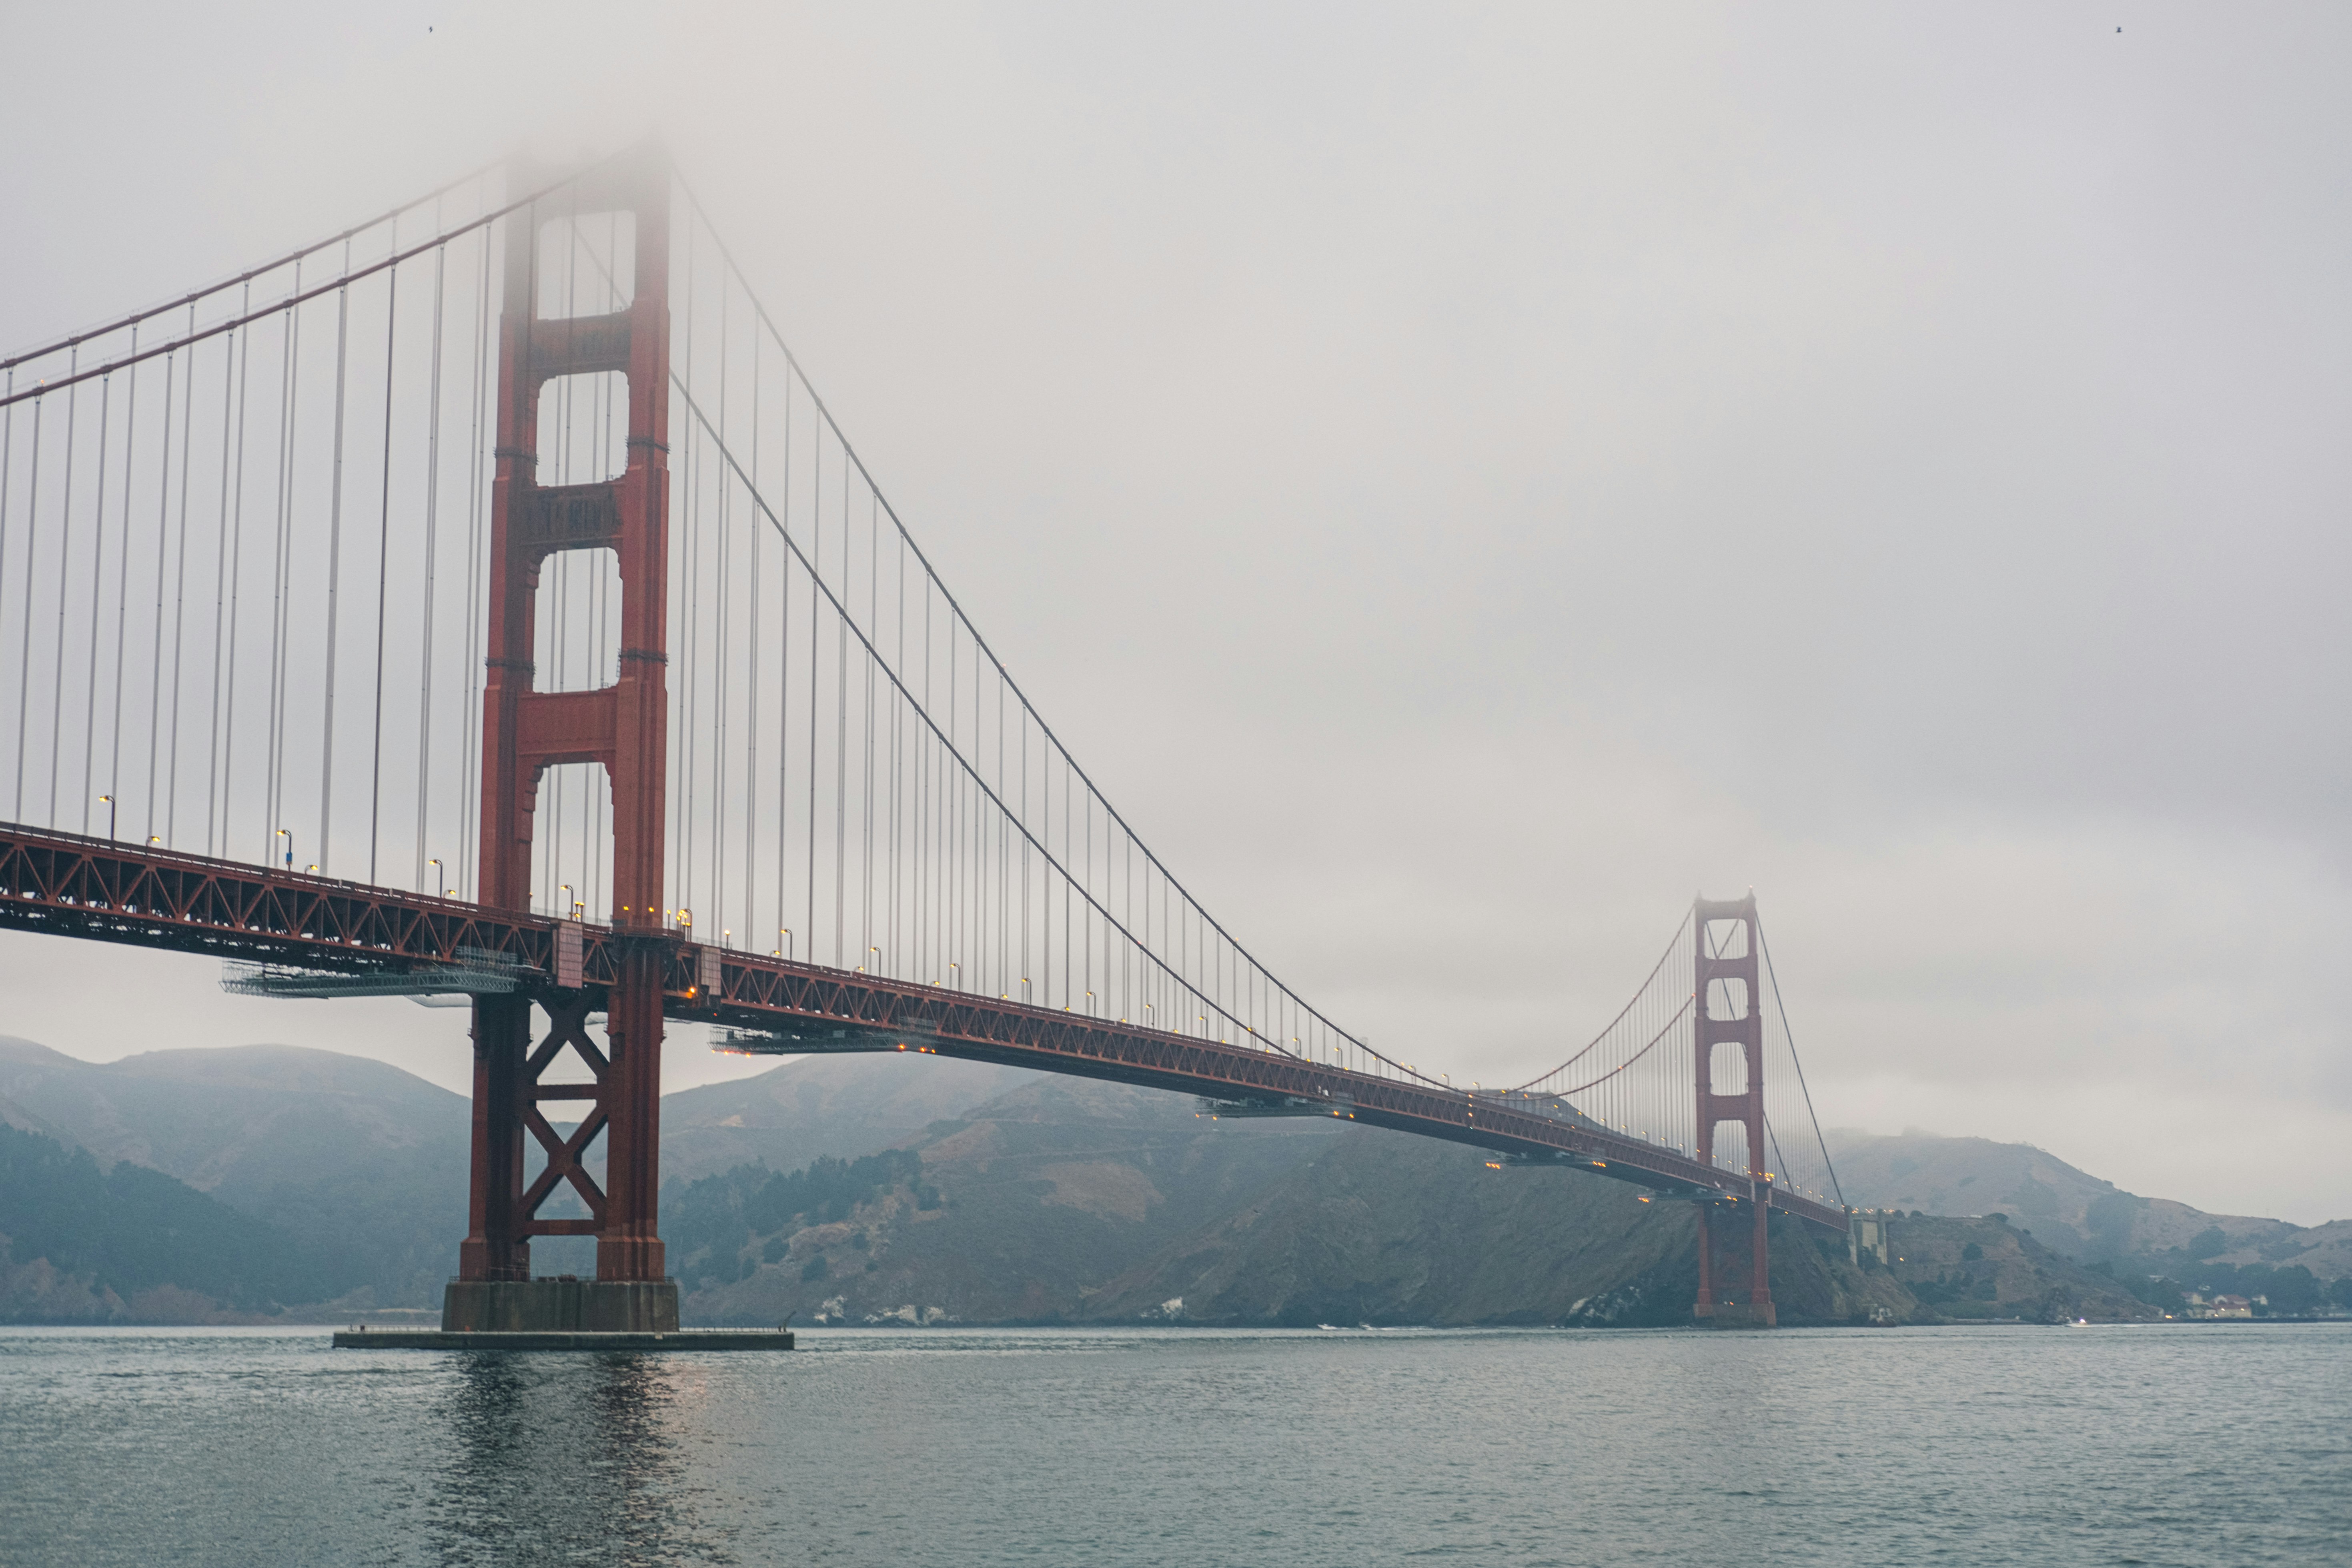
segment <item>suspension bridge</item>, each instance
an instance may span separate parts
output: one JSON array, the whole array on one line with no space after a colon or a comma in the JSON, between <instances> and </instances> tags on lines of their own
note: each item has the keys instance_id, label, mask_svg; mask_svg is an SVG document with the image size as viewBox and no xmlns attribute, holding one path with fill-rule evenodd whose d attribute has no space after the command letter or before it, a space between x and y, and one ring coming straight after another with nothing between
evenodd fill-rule
<instances>
[{"instance_id":1,"label":"suspension bridge","mask_svg":"<svg viewBox=\"0 0 2352 1568\"><path fill-rule=\"evenodd\" d=\"M1843 1237L1849 1223L1805 1089L1753 899L1696 901L1622 1012L1549 1071L1513 1089L1465 1089L1374 1049L1297 994L1196 900L1108 800L1006 668L881 492L678 172L644 146L582 167L499 164L267 264L0 362L0 643L16 668L1 684L0 925L221 958L230 990L279 995L467 998L474 1054L471 1205L446 1326L524 1326L534 1237L596 1237L595 1321L641 1331L677 1325L657 1223L659 1064L666 1018L719 1026L726 1048L758 1053L899 1051L961 1057L1192 1093L1219 1114L1336 1117L1476 1145L1497 1164L1564 1163L1697 1205L1700 1318L1769 1324L1770 1213Z\"/></svg>"}]
</instances>

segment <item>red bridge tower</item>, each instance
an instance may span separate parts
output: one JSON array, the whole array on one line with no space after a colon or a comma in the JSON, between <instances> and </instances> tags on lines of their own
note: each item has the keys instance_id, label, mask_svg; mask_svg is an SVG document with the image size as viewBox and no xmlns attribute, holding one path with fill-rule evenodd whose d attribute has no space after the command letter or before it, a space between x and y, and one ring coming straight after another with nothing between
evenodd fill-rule
<instances>
[{"instance_id":1,"label":"red bridge tower","mask_svg":"<svg viewBox=\"0 0 2352 1568\"><path fill-rule=\"evenodd\" d=\"M620 952L609 987L583 988L576 942L558 940L555 988L533 994L480 995L473 1002L474 1084L469 1228L445 1305L445 1329L675 1331L678 1306L656 1227L659 1068L663 1037L663 980L670 947L664 906L667 692L669 174L650 147L585 174L570 187L562 217L630 214L634 237L633 296L612 314L541 319L539 288L542 209L528 205L507 216L490 549L478 901L491 909L528 910L532 882L534 812L542 773L552 765L593 763L604 769L613 805L613 926ZM622 635L615 684L594 690L553 692L535 689L533 599L543 564L555 553L602 549L618 553ZM626 467L618 479L561 487L538 484L539 404L543 388L558 377L617 371L627 379ZM596 1281L530 1281L530 1237L583 1233L597 1237ZM593 1075L593 1085L541 1083L541 1075L568 1046ZM592 1218L541 1219L539 1209L562 1182L579 1194ZM570 1137L557 1133L541 1106L556 1100L586 1101ZM606 1138L605 1185L599 1187L583 1160L598 1135ZM526 1136L545 1151L545 1168L526 1185ZM585 1019L601 1001L608 1051L592 1040ZM546 1036L533 1041L533 1001L551 1021Z\"/></svg>"},{"instance_id":2,"label":"red bridge tower","mask_svg":"<svg viewBox=\"0 0 2352 1568\"><path fill-rule=\"evenodd\" d=\"M1773 1325L1777 1320L1769 1285L1768 1225L1771 1178L1763 1164L1767 1146L1763 1091L1763 1046L1756 905L1753 892L1737 901L1696 900L1694 916L1696 1023L1695 1031L1697 1160L1714 1165L1717 1126L1737 1121L1744 1130L1753 1223L1751 1282L1743 1293L1727 1278L1722 1300L1717 1300L1713 1215L1718 1205L1737 1209L1718 1196L1696 1204L1698 1273L1695 1316L1722 1325ZM1717 1068L1730 1067L1729 1052L1718 1059L1718 1046L1738 1046L1744 1068L1739 1089L1725 1092ZM1719 942L1709 938L1714 924L1732 927Z\"/></svg>"}]
</instances>

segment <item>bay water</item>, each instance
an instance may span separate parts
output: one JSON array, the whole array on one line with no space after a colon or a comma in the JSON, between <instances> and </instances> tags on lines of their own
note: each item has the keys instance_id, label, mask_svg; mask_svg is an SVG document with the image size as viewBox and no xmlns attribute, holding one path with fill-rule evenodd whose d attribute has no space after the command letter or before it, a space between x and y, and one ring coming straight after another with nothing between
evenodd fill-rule
<instances>
[{"instance_id":1,"label":"bay water","mask_svg":"<svg viewBox=\"0 0 2352 1568\"><path fill-rule=\"evenodd\" d=\"M279 1563L1358 1564L1434 1561L1509 1564L2352 1563L2352 1324L2176 1326L1729 1331L814 1330L793 1353L462 1353L331 1350L324 1331L0 1329L0 1563Z\"/></svg>"}]
</instances>

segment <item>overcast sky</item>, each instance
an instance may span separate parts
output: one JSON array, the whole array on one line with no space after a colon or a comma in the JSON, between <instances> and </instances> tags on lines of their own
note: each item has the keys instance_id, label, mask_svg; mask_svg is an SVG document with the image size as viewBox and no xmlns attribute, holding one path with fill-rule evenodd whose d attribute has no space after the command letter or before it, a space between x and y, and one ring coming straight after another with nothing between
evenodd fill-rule
<instances>
[{"instance_id":1,"label":"overcast sky","mask_svg":"<svg viewBox=\"0 0 2352 1568\"><path fill-rule=\"evenodd\" d=\"M1277 973L1381 1047L1489 1081L1547 1068L1636 987L1693 895L1755 889L1824 1122L2027 1140L2134 1191L2310 1223L2352 1214L2352 981L2343 910L2352 870L2351 423L2352 14L2336 5L1401 7L1347 5L715 5L10 6L0 24L10 134L0 153L0 344L27 344L323 236L519 146L601 149L657 126L880 482L1013 671L1145 838ZM0 1029L100 1060L139 1049L278 1039L364 1052L463 1088L462 1012L228 1000L202 961L0 936ZM711 1074L692 1031L671 1041L674 1084Z\"/></svg>"}]
</instances>

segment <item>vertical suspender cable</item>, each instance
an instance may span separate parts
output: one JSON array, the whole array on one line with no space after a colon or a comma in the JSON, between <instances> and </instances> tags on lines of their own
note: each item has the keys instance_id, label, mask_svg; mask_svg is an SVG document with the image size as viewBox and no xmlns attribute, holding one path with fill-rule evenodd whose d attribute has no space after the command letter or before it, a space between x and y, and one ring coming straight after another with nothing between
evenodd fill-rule
<instances>
[{"instance_id":1,"label":"vertical suspender cable","mask_svg":"<svg viewBox=\"0 0 2352 1568\"><path fill-rule=\"evenodd\" d=\"M294 439L299 406L293 395L298 358L300 319L299 307L288 306L281 332L281 379L274 499L270 662L271 675L268 740L268 806L262 831L266 859L281 819L284 802L285 637L290 565L290 517ZM298 261L295 284L299 295L300 265Z\"/></svg>"},{"instance_id":2,"label":"vertical suspender cable","mask_svg":"<svg viewBox=\"0 0 2352 1568\"><path fill-rule=\"evenodd\" d=\"M233 778L238 593L240 584L242 500L246 393L251 331L249 325L224 339L222 486L215 548L215 622L213 688L213 724L207 770L206 854L226 854L228 847L226 815ZM245 314L251 289L247 283L239 313Z\"/></svg>"},{"instance_id":3,"label":"vertical suspender cable","mask_svg":"<svg viewBox=\"0 0 2352 1568\"><path fill-rule=\"evenodd\" d=\"M833 967L842 967L842 935L845 931L845 891L849 866L849 611L837 605L833 612ZM842 463L842 595L849 592L849 463Z\"/></svg>"},{"instance_id":4,"label":"vertical suspender cable","mask_svg":"<svg viewBox=\"0 0 2352 1568\"><path fill-rule=\"evenodd\" d=\"M819 423L812 430L812 550L806 564L811 581L809 628L809 721L806 856L806 907L803 945L811 962L816 962L815 899L816 879L816 823L819 644L820 616L817 581L822 561L823 520L822 476L823 425Z\"/></svg>"},{"instance_id":5,"label":"vertical suspender cable","mask_svg":"<svg viewBox=\"0 0 2352 1568\"><path fill-rule=\"evenodd\" d=\"M318 864L322 873L330 868L334 740L334 706L338 649L341 510L342 502L348 339L348 283L337 290L338 318L332 484L330 516L327 593L326 646L324 655L324 700L321 739L320 809L318 834ZM344 271L350 269L350 242L345 241Z\"/></svg>"},{"instance_id":6,"label":"vertical suspender cable","mask_svg":"<svg viewBox=\"0 0 2352 1568\"><path fill-rule=\"evenodd\" d=\"M24 821L23 787L30 666L29 651L33 613L34 584L39 532L39 485L45 398L35 398L26 525L26 559L20 637L18 720L12 818Z\"/></svg>"},{"instance_id":7,"label":"vertical suspender cable","mask_svg":"<svg viewBox=\"0 0 2352 1568\"><path fill-rule=\"evenodd\" d=\"M686 525L681 531L686 570L681 574L680 618L682 628L684 717L675 724L677 764L672 778L680 784L674 818L677 826L673 854L680 865L677 883L680 906L690 910L693 900L693 763L699 667L698 609L698 518L701 479L699 451L702 440L698 432L688 447L688 459L680 485L686 500ZM686 333L685 374L690 384L694 376L697 277L695 264L695 227L689 224L686 237Z\"/></svg>"},{"instance_id":8,"label":"vertical suspender cable","mask_svg":"<svg viewBox=\"0 0 2352 1568\"><path fill-rule=\"evenodd\" d=\"M79 382L68 389L68 406L65 444L65 471L60 505L59 559L57 601L58 608L58 630L53 672L52 739L50 749L49 802L46 819L50 826L57 826L56 807L58 738L62 703L65 601L68 590L72 529L71 505L77 436Z\"/></svg>"},{"instance_id":9,"label":"vertical suspender cable","mask_svg":"<svg viewBox=\"0 0 2352 1568\"><path fill-rule=\"evenodd\" d=\"M446 886L437 879L429 889L425 883L429 820L435 644L434 633L437 582L437 506L443 377L446 244L435 250L435 265L426 440L426 468L424 525L424 574L420 638L420 695L414 884L420 890L439 896ZM436 227L441 226L436 201Z\"/></svg>"},{"instance_id":10,"label":"vertical suspender cable","mask_svg":"<svg viewBox=\"0 0 2352 1568\"><path fill-rule=\"evenodd\" d=\"M131 507L133 500L132 467L135 447L139 363L132 363L128 384L121 523L121 549L118 560L117 636L114 656L109 793L120 800L120 757L127 625L128 574L131 553ZM97 647L93 637L90 714L95 719L95 676ZM99 601L97 586L93 584L93 607ZM90 795L86 769L84 796ZM103 537L102 503L99 527ZM110 812L110 823L117 814Z\"/></svg>"},{"instance_id":11,"label":"vertical suspender cable","mask_svg":"<svg viewBox=\"0 0 2352 1568\"><path fill-rule=\"evenodd\" d=\"M776 903L777 947L787 957L793 952L784 927L790 815L788 799L791 685L791 620L793 558L788 548L782 554L780 579L778 773ZM783 466L784 525L788 534L792 499L793 433L793 382L788 366L784 381Z\"/></svg>"},{"instance_id":12,"label":"vertical suspender cable","mask_svg":"<svg viewBox=\"0 0 2352 1568\"><path fill-rule=\"evenodd\" d=\"M101 409L97 461L97 488L93 510L91 599L89 624L89 651L84 698L83 728L85 743L84 770L81 782L82 807L81 832L88 834L94 798L91 789L97 687L96 668L101 611L107 467L110 431L110 375L101 377ZM65 595L59 595L61 650L64 635ZM62 658L58 672L58 707L62 710ZM69 510L66 521L71 525Z\"/></svg>"},{"instance_id":13,"label":"vertical suspender cable","mask_svg":"<svg viewBox=\"0 0 2352 1568\"><path fill-rule=\"evenodd\" d=\"M165 393L163 448L159 464L159 489L154 565L155 595L151 629L151 687L148 714L150 726L148 768L145 794L145 837L152 841L155 837L155 777L163 717L160 704L165 574L163 568L167 556L172 441L172 417L175 408L177 352L165 355Z\"/></svg>"},{"instance_id":14,"label":"vertical suspender cable","mask_svg":"<svg viewBox=\"0 0 2352 1568\"><path fill-rule=\"evenodd\" d=\"M758 755L761 712L760 702L760 614L762 593L760 529L755 521L751 528L751 562L747 599L748 637L744 785L746 834L741 924L747 948L756 952L757 931L755 921L756 879L759 864L760 787ZM761 440L760 343L756 334L751 339L751 488L756 496Z\"/></svg>"},{"instance_id":15,"label":"vertical suspender cable","mask_svg":"<svg viewBox=\"0 0 2352 1568\"><path fill-rule=\"evenodd\" d=\"M480 708L485 622L480 602L485 560L481 533L486 491L483 466L483 409L488 395L490 358L490 303L493 236L488 227L479 232L480 272L477 285L468 463L466 641L466 707L461 721L461 786L458 791L459 813L457 894L470 897L476 868L476 745L482 725Z\"/></svg>"},{"instance_id":16,"label":"vertical suspender cable","mask_svg":"<svg viewBox=\"0 0 2352 1568\"><path fill-rule=\"evenodd\" d=\"M33 399L33 471L26 494L24 530L24 635L16 653L16 802L14 805L14 818L24 819L24 722L26 709L33 699L33 574L40 542L40 412L47 397ZM73 394L68 389L68 407Z\"/></svg>"},{"instance_id":17,"label":"vertical suspender cable","mask_svg":"<svg viewBox=\"0 0 2352 1568\"><path fill-rule=\"evenodd\" d=\"M5 602L6 584L6 550L10 496L13 473L14 367L5 372L5 395L11 400L0 405L0 602ZM23 730L20 697L19 729L17 742L18 763L20 775ZM34 529L29 519L26 529L28 543ZM12 820L22 819L20 811L12 812Z\"/></svg>"},{"instance_id":18,"label":"vertical suspender cable","mask_svg":"<svg viewBox=\"0 0 2352 1568\"><path fill-rule=\"evenodd\" d=\"M56 805L59 727L61 721L66 599L68 589L72 530L71 505L77 442L79 382L68 390L68 407L65 444L65 470L60 506L60 530L58 603L58 626L55 661L48 809L47 820L51 826L57 826Z\"/></svg>"},{"instance_id":19,"label":"vertical suspender cable","mask_svg":"<svg viewBox=\"0 0 2352 1568\"><path fill-rule=\"evenodd\" d=\"M723 941L726 901L727 845L726 783L728 773L729 673L732 592L730 567L732 483L724 468L714 476L717 491L716 594L713 673L714 699L714 755L711 777L713 845L711 915ZM726 407L729 398L729 306L731 291L723 275L719 284L719 438L723 444L728 427Z\"/></svg>"},{"instance_id":20,"label":"vertical suspender cable","mask_svg":"<svg viewBox=\"0 0 2352 1568\"><path fill-rule=\"evenodd\" d=\"M865 660L864 764L862 827L865 843L861 910L861 963L874 957L872 912L875 864L874 798L874 659ZM868 512L868 632L878 635L878 544L873 516Z\"/></svg>"},{"instance_id":21,"label":"vertical suspender cable","mask_svg":"<svg viewBox=\"0 0 2352 1568\"><path fill-rule=\"evenodd\" d=\"M9 504L13 474L13 420L14 404L12 400L0 405L0 602L4 602L7 584L6 557ZM14 371L13 366L6 371L4 395L13 395ZM18 749L21 754L22 739L20 712Z\"/></svg>"},{"instance_id":22,"label":"vertical suspender cable","mask_svg":"<svg viewBox=\"0 0 2352 1568\"><path fill-rule=\"evenodd\" d=\"M903 698L895 692L891 698L890 777L891 815L888 926L891 947L888 973L897 977L910 973L905 966L904 934L901 924L903 900L901 863L904 778L901 764L905 722ZM898 667L902 672L906 666L906 553L902 541L896 550L894 582L896 602L894 618Z\"/></svg>"},{"instance_id":23,"label":"vertical suspender cable","mask_svg":"<svg viewBox=\"0 0 2352 1568\"><path fill-rule=\"evenodd\" d=\"M384 418L380 498L379 548L372 725L371 798L368 882L377 883L382 794L382 751L384 642L388 603L389 495L391 485L396 342L397 265L388 274ZM394 246L397 250L397 224L395 218Z\"/></svg>"},{"instance_id":24,"label":"vertical suspender cable","mask_svg":"<svg viewBox=\"0 0 2352 1568\"><path fill-rule=\"evenodd\" d=\"M176 841L176 795L184 647L189 491L193 465L193 416L195 400L196 353L191 345L184 372L188 393L184 401L178 537L174 581L173 692L167 775L167 798L164 836L167 845ZM194 330L194 306L190 307L190 331Z\"/></svg>"}]
</instances>

